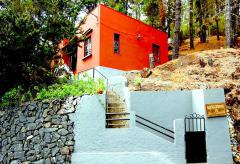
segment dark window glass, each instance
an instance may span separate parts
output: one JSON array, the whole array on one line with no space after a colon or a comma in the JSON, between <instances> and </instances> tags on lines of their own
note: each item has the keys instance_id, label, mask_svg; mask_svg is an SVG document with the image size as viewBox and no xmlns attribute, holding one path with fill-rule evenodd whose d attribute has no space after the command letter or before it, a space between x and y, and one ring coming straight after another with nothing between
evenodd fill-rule
<instances>
[{"instance_id":1,"label":"dark window glass","mask_svg":"<svg viewBox=\"0 0 240 164\"><path fill-rule=\"evenodd\" d=\"M77 62L77 53L76 53L72 54L72 55L70 59L70 66L72 71L75 71L76 70Z\"/></svg>"},{"instance_id":2,"label":"dark window glass","mask_svg":"<svg viewBox=\"0 0 240 164\"><path fill-rule=\"evenodd\" d=\"M120 35L118 34L114 34L114 53L119 54L120 52Z\"/></svg>"},{"instance_id":3,"label":"dark window glass","mask_svg":"<svg viewBox=\"0 0 240 164\"><path fill-rule=\"evenodd\" d=\"M92 48L91 41L91 37L88 37L84 42L84 57L92 55Z\"/></svg>"},{"instance_id":4,"label":"dark window glass","mask_svg":"<svg viewBox=\"0 0 240 164\"><path fill-rule=\"evenodd\" d=\"M154 61L155 63L159 63L160 61L160 46L159 46L155 44L152 45L152 50Z\"/></svg>"}]
</instances>

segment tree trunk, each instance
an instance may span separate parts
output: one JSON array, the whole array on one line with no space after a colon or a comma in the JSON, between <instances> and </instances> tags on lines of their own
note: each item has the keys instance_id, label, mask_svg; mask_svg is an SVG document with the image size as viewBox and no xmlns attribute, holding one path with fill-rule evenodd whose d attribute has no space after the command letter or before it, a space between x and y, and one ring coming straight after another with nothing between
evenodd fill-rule
<instances>
[{"instance_id":1,"label":"tree trunk","mask_svg":"<svg viewBox=\"0 0 240 164\"><path fill-rule=\"evenodd\" d=\"M193 49L194 47L194 34L193 19L193 0L188 1L190 2L190 13L189 13L190 15L190 19L189 23L190 29L190 49Z\"/></svg>"},{"instance_id":2,"label":"tree trunk","mask_svg":"<svg viewBox=\"0 0 240 164\"><path fill-rule=\"evenodd\" d=\"M125 0L124 2L124 6L127 16L128 14L128 0Z\"/></svg>"},{"instance_id":3,"label":"tree trunk","mask_svg":"<svg viewBox=\"0 0 240 164\"><path fill-rule=\"evenodd\" d=\"M171 4L171 0L168 0L167 3L168 10L167 13L167 24L168 38L172 37L171 36L171 29L172 17L172 13L171 6L172 8Z\"/></svg>"},{"instance_id":4,"label":"tree trunk","mask_svg":"<svg viewBox=\"0 0 240 164\"><path fill-rule=\"evenodd\" d=\"M239 24L240 10L240 0L237 0L236 3L236 22L235 27L236 27L235 42L236 46L239 47L238 41L239 33Z\"/></svg>"},{"instance_id":5,"label":"tree trunk","mask_svg":"<svg viewBox=\"0 0 240 164\"><path fill-rule=\"evenodd\" d=\"M225 1L226 11L226 29L225 34L226 32L225 36L226 34L226 47L230 48L231 44L231 13L230 4L230 0L225 0L226 2Z\"/></svg>"},{"instance_id":6,"label":"tree trunk","mask_svg":"<svg viewBox=\"0 0 240 164\"><path fill-rule=\"evenodd\" d=\"M175 16L175 25L174 34L175 32L174 41L173 55L173 59L178 58L179 52L179 44L180 42L179 37L180 33L181 17L181 0L176 0Z\"/></svg>"},{"instance_id":7,"label":"tree trunk","mask_svg":"<svg viewBox=\"0 0 240 164\"><path fill-rule=\"evenodd\" d=\"M231 14L232 12L231 19L232 34L231 39L232 37L231 42L231 46L237 47L238 45L237 41L238 35L238 21L239 9L239 5L237 0L235 0L232 4L232 10Z\"/></svg>"},{"instance_id":8,"label":"tree trunk","mask_svg":"<svg viewBox=\"0 0 240 164\"><path fill-rule=\"evenodd\" d=\"M216 2L216 19L215 17L216 23L216 28L217 38L218 42L220 40L219 31L219 7L218 0L214 1Z\"/></svg>"},{"instance_id":9,"label":"tree trunk","mask_svg":"<svg viewBox=\"0 0 240 164\"><path fill-rule=\"evenodd\" d=\"M201 5L202 1L203 0L198 0L198 3L200 4L197 4L198 8L199 17L198 15L199 23L199 29L200 31L199 32L200 42L204 42L202 41L204 40L202 34L203 36L202 32L203 34L202 27L203 23L202 18L203 17L202 12L202 6L201 8L202 4Z\"/></svg>"},{"instance_id":10,"label":"tree trunk","mask_svg":"<svg viewBox=\"0 0 240 164\"><path fill-rule=\"evenodd\" d=\"M166 17L164 5L163 0L159 0L158 2L159 4L159 10L160 24L160 29L161 31L165 31L165 23Z\"/></svg>"}]
</instances>

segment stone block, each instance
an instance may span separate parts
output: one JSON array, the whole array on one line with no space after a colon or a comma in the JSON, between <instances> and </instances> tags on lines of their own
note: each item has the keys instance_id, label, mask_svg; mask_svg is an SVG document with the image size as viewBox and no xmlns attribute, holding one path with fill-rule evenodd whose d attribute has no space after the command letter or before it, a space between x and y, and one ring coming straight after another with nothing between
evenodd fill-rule
<instances>
[{"instance_id":1,"label":"stone block","mask_svg":"<svg viewBox=\"0 0 240 164\"><path fill-rule=\"evenodd\" d=\"M53 147L55 148L52 148L51 152L52 156L54 156L59 152L59 148L57 147Z\"/></svg>"},{"instance_id":2,"label":"stone block","mask_svg":"<svg viewBox=\"0 0 240 164\"><path fill-rule=\"evenodd\" d=\"M66 146L62 148L61 149L60 151L62 155L69 155L70 154L70 150L68 146Z\"/></svg>"},{"instance_id":3,"label":"stone block","mask_svg":"<svg viewBox=\"0 0 240 164\"><path fill-rule=\"evenodd\" d=\"M63 136L68 134L69 132L65 129L61 129L57 131L59 132L58 133Z\"/></svg>"}]
</instances>

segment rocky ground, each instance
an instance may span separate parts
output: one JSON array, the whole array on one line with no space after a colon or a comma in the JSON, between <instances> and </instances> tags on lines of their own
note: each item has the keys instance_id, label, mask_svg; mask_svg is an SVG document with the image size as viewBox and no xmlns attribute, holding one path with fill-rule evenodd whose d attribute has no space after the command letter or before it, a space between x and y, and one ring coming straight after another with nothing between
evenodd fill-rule
<instances>
[{"instance_id":1,"label":"rocky ground","mask_svg":"<svg viewBox=\"0 0 240 164\"><path fill-rule=\"evenodd\" d=\"M141 78L141 90L181 90L188 89L186 90L195 89L216 88L221 87L230 89L238 85L240 77L240 50L232 49L223 49L221 50L213 50L198 52L185 56L183 56L176 60L174 60L150 70L151 73L148 78ZM141 77L141 72L137 73L131 73L127 75L130 90L137 90L140 88L134 83L138 77ZM142 72L143 74L146 72Z\"/></svg>"},{"instance_id":2,"label":"rocky ground","mask_svg":"<svg viewBox=\"0 0 240 164\"><path fill-rule=\"evenodd\" d=\"M145 91L150 90L154 91L163 90L191 90L196 89L219 88L224 88L226 93L226 102L228 109L229 119L231 123L230 128L233 152L236 163L240 163L240 49L219 49L213 50L195 52L188 55L182 56L178 59L174 60L150 70L146 69L140 72L129 73L127 76L129 88L131 90L141 90Z\"/></svg>"}]
</instances>

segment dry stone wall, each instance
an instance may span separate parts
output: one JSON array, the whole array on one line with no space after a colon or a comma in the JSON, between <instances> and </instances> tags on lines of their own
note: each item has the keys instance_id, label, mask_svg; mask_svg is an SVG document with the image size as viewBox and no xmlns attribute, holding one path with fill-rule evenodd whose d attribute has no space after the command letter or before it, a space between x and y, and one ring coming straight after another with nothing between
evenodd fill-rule
<instances>
[{"instance_id":1,"label":"dry stone wall","mask_svg":"<svg viewBox=\"0 0 240 164\"><path fill-rule=\"evenodd\" d=\"M80 97L70 97L64 100L38 101L25 103L18 107L11 107L5 108L0 110L0 164L21 164L19 163L28 164L39 164L62 163L71 163L71 155L74 149L74 131L73 133L74 124L69 118L69 113L75 112Z\"/></svg>"}]
</instances>

